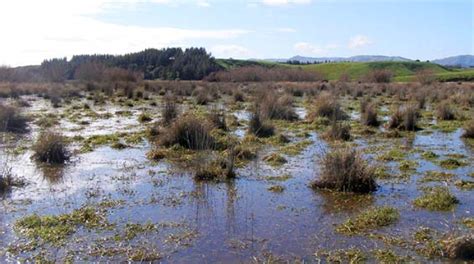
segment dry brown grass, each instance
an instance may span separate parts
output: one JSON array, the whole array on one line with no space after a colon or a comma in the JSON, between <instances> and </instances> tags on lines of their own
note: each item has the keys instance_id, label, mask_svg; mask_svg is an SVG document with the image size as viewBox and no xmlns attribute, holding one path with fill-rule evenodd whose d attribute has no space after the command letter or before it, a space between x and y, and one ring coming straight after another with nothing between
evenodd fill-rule
<instances>
[{"instance_id":1,"label":"dry brown grass","mask_svg":"<svg viewBox=\"0 0 474 264\"><path fill-rule=\"evenodd\" d=\"M52 164L62 164L69 160L70 154L67 148L67 142L65 138L60 134L55 132L47 131L41 133L35 143L32 147L34 153L33 158L38 161L47 163Z\"/></svg>"},{"instance_id":2,"label":"dry brown grass","mask_svg":"<svg viewBox=\"0 0 474 264\"><path fill-rule=\"evenodd\" d=\"M159 140L159 144L166 146L178 145L185 148L195 150L199 150L212 149L216 143L210 132L211 132L212 125L205 120L191 113L187 113L175 120L170 126L165 128L160 134Z\"/></svg>"},{"instance_id":3,"label":"dry brown grass","mask_svg":"<svg viewBox=\"0 0 474 264\"><path fill-rule=\"evenodd\" d=\"M312 185L313 188L321 188L344 192L367 193L373 192L377 189L377 185L375 181L374 168L367 164L367 163L362 156L362 154L353 149L346 148L342 149L337 149L327 153L322 160L320 177Z\"/></svg>"},{"instance_id":4,"label":"dry brown grass","mask_svg":"<svg viewBox=\"0 0 474 264\"><path fill-rule=\"evenodd\" d=\"M24 133L28 131L28 119L21 114L21 110L19 108L12 106L8 106L0 104L0 132Z\"/></svg>"}]
</instances>

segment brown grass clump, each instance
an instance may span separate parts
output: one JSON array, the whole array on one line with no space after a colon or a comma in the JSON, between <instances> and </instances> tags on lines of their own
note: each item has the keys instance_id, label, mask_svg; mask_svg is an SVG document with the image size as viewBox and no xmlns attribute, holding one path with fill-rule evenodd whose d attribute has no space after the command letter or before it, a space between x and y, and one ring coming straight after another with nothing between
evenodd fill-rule
<instances>
[{"instance_id":1,"label":"brown grass clump","mask_svg":"<svg viewBox=\"0 0 474 264\"><path fill-rule=\"evenodd\" d=\"M378 70L374 70L367 74L366 79L368 82L381 83L390 83L393 76L393 73L389 70L384 69L380 69Z\"/></svg>"},{"instance_id":2,"label":"brown grass clump","mask_svg":"<svg viewBox=\"0 0 474 264\"><path fill-rule=\"evenodd\" d=\"M169 94L164 97L164 100L161 112L162 117L162 121L164 125L169 125L178 115L178 107L175 98Z\"/></svg>"},{"instance_id":3,"label":"brown grass clump","mask_svg":"<svg viewBox=\"0 0 474 264\"><path fill-rule=\"evenodd\" d=\"M259 105L262 116L267 119L290 120L290 121L297 120L298 116L295 111L293 107L293 97L290 95L286 95L279 97L275 94L271 92L268 92L263 95L263 99Z\"/></svg>"},{"instance_id":4,"label":"brown grass clump","mask_svg":"<svg viewBox=\"0 0 474 264\"><path fill-rule=\"evenodd\" d=\"M361 112L361 120L363 124L367 126L371 126L375 127L379 125L379 122L377 116L377 112L374 105L373 104L369 104L365 106L364 111Z\"/></svg>"},{"instance_id":5,"label":"brown grass clump","mask_svg":"<svg viewBox=\"0 0 474 264\"><path fill-rule=\"evenodd\" d=\"M418 129L417 124L418 115L419 115L418 111L416 107L417 106L409 105L405 105L403 106L398 108L393 114L389 122L388 127L391 129L397 129L410 131L414 131Z\"/></svg>"},{"instance_id":6,"label":"brown grass clump","mask_svg":"<svg viewBox=\"0 0 474 264\"><path fill-rule=\"evenodd\" d=\"M443 242L446 254L449 258L459 260L470 261L474 260L474 235L466 235L459 237L450 239Z\"/></svg>"},{"instance_id":7,"label":"brown grass clump","mask_svg":"<svg viewBox=\"0 0 474 264\"><path fill-rule=\"evenodd\" d=\"M225 116L224 111L220 110L214 107L208 115L208 117L210 121L214 128L220 129L224 131L227 131L228 129Z\"/></svg>"},{"instance_id":8,"label":"brown grass clump","mask_svg":"<svg viewBox=\"0 0 474 264\"><path fill-rule=\"evenodd\" d=\"M309 120L314 119L317 117L323 117L334 120L344 120L348 118L347 114L342 110L340 105L335 97L327 92L322 92L317 98L314 102L314 107L308 116Z\"/></svg>"},{"instance_id":9,"label":"brown grass clump","mask_svg":"<svg viewBox=\"0 0 474 264\"><path fill-rule=\"evenodd\" d=\"M337 140L348 141L351 139L351 135L350 131L351 129L350 125L335 121L333 121L332 124L324 134L323 136L328 139L333 140Z\"/></svg>"},{"instance_id":10,"label":"brown grass clump","mask_svg":"<svg viewBox=\"0 0 474 264\"><path fill-rule=\"evenodd\" d=\"M27 120L21 113L19 109L15 107L2 105L0 103L0 131L4 132L23 133L28 132L27 125L28 127Z\"/></svg>"},{"instance_id":11,"label":"brown grass clump","mask_svg":"<svg viewBox=\"0 0 474 264\"><path fill-rule=\"evenodd\" d=\"M36 142L32 147L34 153L33 158L38 161L47 163L52 164L62 164L69 160L70 154L67 148L67 144L65 138L61 134L53 132L46 131L41 133L38 138Z\"/></svg>"},{"instance_id":12,"label":"brown grass clump","mask_svg":"<svg viewBox=\"0 0 474 264\"><path fill-rule=\"evenodd\" d=\"M227 155L227 156L215 158L209 161L200 162L196 170L194 177L196 180L203 181L214 181L227 180L235 178L235 171L234 171L236 155L232 148Z\"/></svg>"},{"instance_id":13,"label":"brown grass clump","mask_svg":"<svg viewBox=\"0 0 474 264\"><path fill-rule=\"evenodd\" d=\"M159 140L159 144L166 146L179 145L185 148L195 150L202 150L214 148L215 140L210 134L212 125L193 114L185 114L177 119L168 127L164 129Z\"/></svg>"},{"instance_id":14,"label":"brown grass clump","mask_svg":"<svg viewBox=\"0 0 474 264\"><path fill-rule=\"evenodd\" d=\"M347 148L343 149L338 149L326 154L322 161L322 169L320 178L312 184L312 187L319 189L321 188L344 192L365 193L369 193L374 191L377 189L377 185L375 181L374 168L368 165L362 156L362 154L352 149Z\"/></svg>"},{"instance_id":15,"label":"brown grass clump","mask_svg":"<svg viewBox=\"0 0 474 264\"><path fill-rule=\"evenodd\" d=\"M457 118L453 109L449 104L448 102L444 101L439 104L436 110L436 114L438 119L443 120L454 120Z\"/></svg>"},{"instance_id":16,"label":"brown grass clump","mask_svg":"<svg viewBox=\"0 0 474 264\"><path fill-rule=\"evenodd\" d=\"M470 121L464 128L464 132L462 136L462 137L467 138L474 138L474 121Z\"/></svg>"},{"instance_id":17,"label":"brown grass clump","mask_svg":"<svg viewBox=\"0 0 474 264\"><path fill-rule=\"evenodd\" d=\"M273 135L274 135L274 126L262 119L260 112L257 108L251 115L249 122L249 132L258 137L269 137Z\"/></svg>"}]
</instances>

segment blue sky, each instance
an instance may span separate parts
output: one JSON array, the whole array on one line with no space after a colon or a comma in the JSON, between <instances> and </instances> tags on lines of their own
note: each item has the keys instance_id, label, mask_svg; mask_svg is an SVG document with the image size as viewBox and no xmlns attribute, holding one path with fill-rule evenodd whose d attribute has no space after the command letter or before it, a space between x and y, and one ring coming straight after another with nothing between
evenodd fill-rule
<instances>
[{"instance_id":1,"label":"blue sky","mask_svg":"<svg viewBox=\"0 0 474 264\"><path fill-rule=\"evenodd\" d=\"M0 64L14 65L37 64L44 58L67 56L85 53L107 53L118 54L137 51L149 47L160 48L170 46L203 46L217 57L252 58L286 58L294 55L313 56L349 56L363 54L392 55L425 60L463 54L474 54L473 0L417 1L401 0L397 1L279 0L254 0L250 1L212 0L48 0L41 1L27 0L14 0L0 3L0 21L2 30L12 37L0 44ZM33 7L25 11L24 5Z\"/></svg>"}]
</instances>

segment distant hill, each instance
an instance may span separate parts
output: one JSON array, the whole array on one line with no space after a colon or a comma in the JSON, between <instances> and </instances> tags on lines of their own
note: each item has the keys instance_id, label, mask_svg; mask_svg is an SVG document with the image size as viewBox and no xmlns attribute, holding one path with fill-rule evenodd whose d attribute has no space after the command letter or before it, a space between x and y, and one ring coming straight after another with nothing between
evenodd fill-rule
<instances>
[{"instance_id":1,"label":"distant hill","mask_svg":"<svg viewBox=\"0 0 474 264\"><path fill-rule=\"evenodd\" d=\"M393 61L411 61L411 60L403 57L397 56L370 55L357 55L359 56L345 57L313 57L295 56L288 59L268 59L268 61L278 62L297 61L301 63L329 62L370 62Z\"/></svg>"},{"instance_id":2,"label":"distant hill","mask_svg":"<svg viewBox=\"0 0 474 264\"><path fill-rule=\"evenodd\" d=\"M434 60L431 62L441 65L449 67L460 67L465 68L474 67L474 55L460 55L458 56L448 57L446 58Z\"/></svg>"},{"instance_id":3,"label":"distant hill","mask_svg":"<svg viewBox=\"0 0 474 264\"><path fill-rule=\"evenodd\" d=\"M321 73L329 80L338 80L343 74L347 74L351 80L356 81L361 79L373 70L378 69L386 69L391 71L394 76L394 81L414 81L416 73L420 70L429 70L433 72L439 81L474 81L474 69L451 69L438 64L428 62L406 61L386 61L364 62L338 62L314 64L303 64L299 65L289 64L282 62L263 60L252 60L217 59L217 63L222 67L228 69L247 66L280 67L289 67L300 68L306 71L311 71Z\"/></svg>"}]
</instances>

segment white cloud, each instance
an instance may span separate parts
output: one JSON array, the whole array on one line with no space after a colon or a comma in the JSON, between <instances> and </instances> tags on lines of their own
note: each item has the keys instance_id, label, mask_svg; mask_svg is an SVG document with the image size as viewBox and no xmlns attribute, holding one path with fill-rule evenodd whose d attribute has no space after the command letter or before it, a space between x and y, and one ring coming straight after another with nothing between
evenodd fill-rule
<instances>
[{"instance_id":1,"label":"white cloud","mask_svg":"<svg viewBox=\"0 0 474 264\"><path fill-rule=\"evenodd\" d=\"M241 29L208 30L204 29L188 29L165 27L149 27L120 25L99 21L91 16L116 8L122 5L135 4L145 0L83 0L79 1L57 0L29 1L21 0L1 1L0 6L0 29L2 33L2 39L0 43L0 65L4 64L14 66L40 63L43 59L48 58L70 56L77 54L88 54L97 53L120 54L136 51L151 47L160 48L168 46L175 46L184 42L202 39L216 39L225 40L238 37L249 32ZM166 4L173 2L169 0L146 0L151 3Z\"/></svg>"},{"instance_id":2,"label":"white cloud","mask_svg":"<svg viewBox=\"0 0 474 264\"><path fill-rule=\"evenodd\" d=\"M273 6L283 6L291 4L308 4L312 2L312 0L262 0L262 2L264 5Z\"/></svg>"},{"instance_id":3,"label":"white cloud","mask_svg":"<svg viewBox=\"0 0 474 264\"><path fill-rule=\"evenodd\" d=\"M212 54L216 57L223 58L248 58L251 56L252 52L248 49L242 46L231 44L229 45L217 45L212 47L211 50Z\"/></svg>"},{"instance_id":4,"label":"white cloud","mask_svg":"<svg viewBox=\"0 0 474 264\"><path fill-rule=\"evenodd\" d=\"M371 44L372 44L372 42L367 36L363 35L356 35L349 40L348 47L351 49L357 49L365 47Z\"/></svg>"},{"instance_id":5,"label":"white cloud","mask_svg":"<svg viewBox=\"0 0 474 264\"><path fill-rule=\"evenodd\" d=\"M295 44L294 45L294 49L298 54L299 55L324 55L328 53L331 50L339 48L339 45L335 44L330 44L323 46L314 45L306 42L300 42Z\"/></svg>"}]
</instances>

